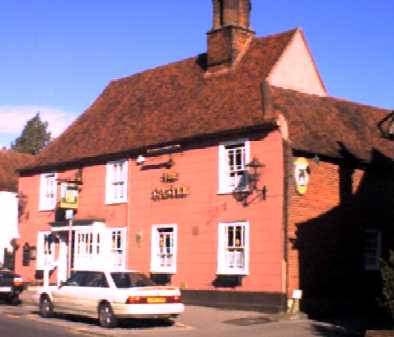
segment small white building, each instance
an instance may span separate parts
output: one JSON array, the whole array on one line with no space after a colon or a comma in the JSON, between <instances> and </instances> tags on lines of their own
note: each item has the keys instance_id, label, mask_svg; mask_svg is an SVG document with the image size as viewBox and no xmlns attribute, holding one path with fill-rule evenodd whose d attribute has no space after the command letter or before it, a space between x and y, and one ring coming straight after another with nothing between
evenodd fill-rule
<instances>
[{"instance_id":1,"label":"small white building","mask_svg":"<svg viewBox=\"0 0 394 337\"><path fill-rule=\"evenodd\" d=\"M17 181L18 175L17 170L20 166L30 162L35 158L31 155L18 153L11 150L0 149L0 267L14 268L14 252L15 246L12 241L19 238L18 223L19 222L18 215L19 203Z\"/></svg>"},{"instance_id":2,"label":"small white building","mask_svg":"<svg viewBox=\"0 0 394 337\"><path fill-rule=\"evenodd\" d=\"M1 191L0 194L0 215L1 213L0 222L0 266L4 266L4 258L7 253L12 254L14 248L12 244L12 241L19 238L18 225L18 201L17 194L13 192Z\"/></svg>"}]
</instances>

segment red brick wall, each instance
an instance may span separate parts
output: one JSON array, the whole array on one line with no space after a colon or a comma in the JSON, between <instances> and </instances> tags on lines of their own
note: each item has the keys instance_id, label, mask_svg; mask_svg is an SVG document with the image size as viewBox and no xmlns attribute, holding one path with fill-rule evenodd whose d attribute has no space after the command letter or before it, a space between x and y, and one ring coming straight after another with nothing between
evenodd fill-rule
<instances>
[{"instance_id":1,"label":"red brick wall","mask_svg":"<svg viewBox=\"0 0 394 337\"><path fill-rule=\"evenodd\" d=\"M250 275L243 278L242 285L232 289L247 291L284 292L282 271L283 255L283 157L281 135L276 131L267 136L251 142L251 158L256 157L265 164L259 186L266 185L268 192L266 200L254 199L247 208L229 195L218 195L218 146L211 144L197 146L172 155L175 165L171 170L179 173L179 184L190 186L190 194L186 199L154 201L150 197L153 189L161 186L160 177L167 170L163 168L143 169L132 160L129 161L129 203L120 205L104 205L105 179L105 165L96 165L83 168L83 183L77 219L90 218L104 218L108 226L128 226L128 243L127 266L147 272L150 268L151 242L151 225L170 224L178 224L178 255L177 272L172 278L172 284L184 286L188 289L199 290L221 289L211 284L216 279L218 222L247 220L250 224ZM38 212L38 199L39 175L20 177L20 191L27 196L27 205L20 223L21 243L28 242L35 245L37 231L49 229L48 222L53 221L54 212ZM22 258L20 249L17 258L17 270L28 279L32 280L34 267L21 267ZM146 166L161 163L168 160L168 155L147 158ZM142 241L137 244L136 233L142 234ZM60 177L73 174L69 171L59 173ZM257 195L251 195L251 201Z\"/></svg>"},{"instance_id":2,"label":"red brick wall","mask_svg":"<svg viewBox=\"0 0 394 337\"><path fill-rule=\"evenodd\" d=\"M303 289L305 299L323 298L327 299L344 298L354 298L362 301L364 307L368 307L379 296L380 278L378 271L365 271L363 262L364 228L375 228L383 232L383 257L387 256L387 250L394 247L392 224L394 220L394 213L392 205L394 194L393 172L383 156L377 154L373 164L363 168L351 169L351 163L321 161L317 163L310 157L309 162L311 171L308 189L305 195L299 195L296 190L293 175L293 157L288 164L289 189L288 208L288 281L287 292L290 297L294 289Z\"/></svg>"},{"instance_id":3,"label":"red brick wall","mask_svg":"<svg viewBox=\"0 0 394 337\"><path fill-rule=\"evenodd\" d=\"M293 290L301 288L300 281L301 277L308 277L308 275L300 275L301 266L300 261L303 257L300 256L300 249L314 251L313 245L318 246L327 244L325 253L331 255L327 257L331 262L335 261L332 256L340 255L341 251L336 251L338 240L344 240L346 233L346 226L350 227L350 223L346 224L348 218L343 216L341 209L346 201L343 194L347 194L343 190L345 187L340 176L340 166L334 163L326 162L322 161L318 163L310 159L309 161L311 172L309 186L305 195L301 195L297 192L295 182L293 176L293 163L290 163L290 187L288 238L288 295L291 295ZM353 195L357 192L359 185L362 180L364 174L363 170L359 169L354 171L351 178L351 183L348 187ZM324 268L338 268L338 265L326 265L322 264L322 275ZM318 257L315 258L321 258L321 262L327 261L326 257L322 256ZM312 226L315 225L315 228L305 230L306 226ZM330 249L328 240L333 240L332 244ZM353 219L352 223L357 222L357 219ZM359 233L353 233L359 238ZM310 238L306 233L310 232ZM301 234L305 237L300 238ZM349 199L349 203L353 202Z\"/></svg>"}]
</instances>

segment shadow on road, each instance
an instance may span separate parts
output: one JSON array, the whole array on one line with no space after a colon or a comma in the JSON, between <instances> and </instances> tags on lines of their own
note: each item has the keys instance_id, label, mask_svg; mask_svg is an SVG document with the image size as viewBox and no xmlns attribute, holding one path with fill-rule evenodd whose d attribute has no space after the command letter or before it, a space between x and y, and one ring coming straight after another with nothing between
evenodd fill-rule
<instances>
[{"instance_id":1,"label":"shadow on road","mask_svg":"<svg viewBox=\"0 0 394 337\"><path fill-rule=\"evenodd\" d=\"M170 327L174 326L175 322L170 319L138 319L134 320L130 319L120 319L119 322L118 328L123 329L148 329L157 328ZM60 314L56 314L53 318L59 319L63 319L66 321L70 322L87 324L95 327L99 326L98 321L95 319L83 316L73 315ZM37 311L33 313L39 315Z\"/></svg>"},{"instance_id":2,"label":"shadow on road","mask_svg":"<svg viewBox=\"0 0 394 337\"><path fill-rule=\"evenodd\" d=\"M350 330L344 327L340 326L331 325L323 323L314 323L313 325L312 323L312 328L314 335L324 337L363 337L365 332L359 331Z\"/></svg>"}]
</instances>

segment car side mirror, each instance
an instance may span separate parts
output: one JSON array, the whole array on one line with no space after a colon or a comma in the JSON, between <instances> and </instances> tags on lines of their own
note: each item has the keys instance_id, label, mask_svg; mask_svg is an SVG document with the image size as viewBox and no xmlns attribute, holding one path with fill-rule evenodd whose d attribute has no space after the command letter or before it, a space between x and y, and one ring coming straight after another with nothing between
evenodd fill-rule
<instances>
[{"instance_id":1,"label":"car side mirror","mask_svg":"<svg viewBox=\"0 0 394 337\"><path fill-rule=\"evenodd\" d=\"M67 283L66 281L65 281L61 281L59 287L60 288L68 284Z\"/></svg>"}]
</instances>

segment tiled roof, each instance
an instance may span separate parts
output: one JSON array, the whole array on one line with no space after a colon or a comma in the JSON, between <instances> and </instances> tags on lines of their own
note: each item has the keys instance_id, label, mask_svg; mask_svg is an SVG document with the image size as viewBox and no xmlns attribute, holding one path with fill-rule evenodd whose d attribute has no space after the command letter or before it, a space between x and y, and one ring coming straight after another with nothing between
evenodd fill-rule
<instances>
[{"instance_id":1,"label":"tiled roof","mask_svg":"<svg viewBox=\"0 0 394 337\"><path fill-rule=\"evenodd\" d=\"M184 139L238 129L242 129L271 122L281 114L285 116L288 122L289 137L293 149L338 158L343 157L343 152L347 151L362 161L370 161L372 151L376 150L389 157L394 158L394 142L382 138L377 124L391 111L333 98L316 96L264 85L265 80L297 30L261 38L255 38L239 64L231 71L224 74L207 76L205 54L161 67L111 82L97 99L65 132L38 155L34 163L25 167L26 170L76 163L82 160L131 151Z\"/></svg>"},{"instance_id":2,"label":"tiled roof","mask_svg":"<svg viewBox=\"0 0 394 337\"><path fill-rule=\"evenodd\" d=\"M23 166L27 165L32 162L33 156L31 155L18 153L13 151L0 150L0 191L17 192L17 174L16 170L23 165Z\"/></svg>"},{"instance_id":3,"label":"tiled roof","mask_svg":"<svg viewBox=\"0 0 394 337\"><path fill-rule=\"evenodd\" d=\"M136 149L150 145L163 143L178 139L255 125L263 120L261 84L268 74L297 30L292 30L284 33L261 38L254 38L247 52L233 71L219 75L206 76L206 55L202 55L111 82L90 108L86 111L57 139L38 155L34 167L47 166Z\"/></svg>"},{"instance_id":4,"label":"tiled roof","mask_svg":"<svg viewBox=\"0 0 394 337\"><path fill-rule=\"evenodd\" d=\"M389 158L394 159L394 142L382 136L382 132L379 124L393 112L385 109L365 105L331 97L323 97L301 93L276 87L270 87L270 93L271 117L275 117L281 114L287 119L290 143L293 149L323 155L334 158L340 158L346 155L353 156L357 159L368 162L372 159L372 154L376 151Z\"/></svg>"}]
</instances>

